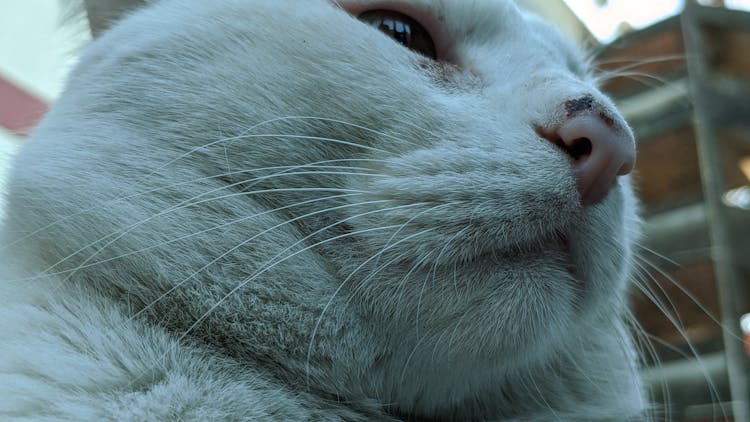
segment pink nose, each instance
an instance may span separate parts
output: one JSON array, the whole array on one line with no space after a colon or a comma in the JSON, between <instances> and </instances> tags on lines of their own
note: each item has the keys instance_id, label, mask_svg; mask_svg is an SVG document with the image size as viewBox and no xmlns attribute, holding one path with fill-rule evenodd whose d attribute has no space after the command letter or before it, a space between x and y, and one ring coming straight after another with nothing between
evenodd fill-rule
<instances>
[{"instance_id":1,"label":"pink nose","mask_svg":"<svg viewBox=\"0 0 750 422\"><path fill-rule=\"evenodd\" d=\"M564 150L572 159L578 191L584 206L594 205L604 199L615 183L617 176L631 173L635 163L635 142L630 131L621 120L611 118L607 113L596 111L597 107L588 106L589 110L580 110L567 118L553 133L540 132L543 136Z\"/></svg>"}]
</instances>

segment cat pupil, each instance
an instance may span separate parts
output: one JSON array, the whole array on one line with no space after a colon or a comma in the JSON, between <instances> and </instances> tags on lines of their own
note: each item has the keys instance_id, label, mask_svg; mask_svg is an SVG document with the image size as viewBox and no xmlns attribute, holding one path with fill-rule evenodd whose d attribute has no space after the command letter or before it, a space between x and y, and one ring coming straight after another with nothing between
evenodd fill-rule
<instances>
[{"instance_id":1,"label":"cat pupil","mask_svg":"<svg viewBox=\"0 0 750 422\"><path fill-rule=\"evenodd\" d=\"M389 35L404 46L409 47L410 40L411 34L411 29L409 25L402 22L391 20L393 19L382 19L378 27L381 31Z\"/></svg>"}]
</instances>

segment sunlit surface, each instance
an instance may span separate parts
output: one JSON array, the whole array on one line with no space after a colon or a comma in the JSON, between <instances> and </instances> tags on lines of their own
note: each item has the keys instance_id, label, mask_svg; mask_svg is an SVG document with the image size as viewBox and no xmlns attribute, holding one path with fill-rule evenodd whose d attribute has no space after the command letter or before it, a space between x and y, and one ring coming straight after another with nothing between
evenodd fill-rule
<instances>
[{"instance_id":1,"label":"sunlit surface","mask_svg":"<svg viewBox=\"0 0 750 422\"><path fill-rule=\"evenodd\" d=\"M678 13L683 9L684 0L610 0L606 1L588 0L564 0L573 11L584 23L596 38L603 42L609 42L624 30L628 28L639 29ZM750 0L728 0L724 2L727 7L739 9L750 10Z\"/></svg>"},{"instance_id":2,"label":"sunlit surface","mask_svg":"<svg viewBox=\"0 0 750 422\"><path fill-rule=\"evenodd\" d=\"M733 189L725 193L723 197L723 201L726 206L747 210L750 210L750 187L744 186L739 188Z\"/></svg>"}]
</instances>

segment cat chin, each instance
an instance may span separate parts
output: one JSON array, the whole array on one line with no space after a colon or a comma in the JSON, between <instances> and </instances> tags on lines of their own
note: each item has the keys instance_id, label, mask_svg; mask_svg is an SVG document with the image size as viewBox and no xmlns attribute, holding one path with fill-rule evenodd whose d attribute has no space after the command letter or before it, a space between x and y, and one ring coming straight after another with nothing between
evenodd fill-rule
<instances>
[{"instance_id":1,"label":"cat chin","mask_svg":"<svg viewBox=\"0 0 750 422\"><path fill-rule=\"evenodd\" d=\"M433 371L450 371L453 366L489 365L491 361L499 368L512 368L532 359L541 362L548 358L548 351L559 349L563 335L577 329L580 316L583 290L568 269L562 254L516 256L513 262L500 265L495 263L465 268L456 267L454 271L433 271L429 268L411 272L413 276L405 280L400 272L396 272L397 277L379 279L354 289L350 299L364 319L385 330L379 330L385 344L383 350L404 349L403 356L415 353L415 357L403 361L431 362Z\"/></svg>"},{"instance_id":2,"label":"cat chin","mask_svg":"<svg viewBox=\"0 0 750 422\"><path fill-rule=\"evenodd\" d=\"M463 420L481 420L502 414L503 409L512 409L514 398L498 395L498 390L515 389L514 385L525 382L534 377L548 378L544 375L546 368L554 367L558 358L571 352L580 346L570 347L571 339L580 339L585 328L569 323L572 312L570 308L565 312L553 312L551 306L549 315L539 322L536 333L532 323L522 332L471 331L457 334L460 328L448 327L441 335L430 337L424 335L418 343L403 341L405 337L399 336L402 341L392 343L388 357L368 379L380 381L380 390L372 393L387 398L386 403L391 403L394 413L438 418L448 414L460 414ZM500 322L516 317L517 313L500 312L493 315L477 313L466 313L465 320L486 320L496 317L499 327L508 328Z\"/></svg>"}]
</instances>

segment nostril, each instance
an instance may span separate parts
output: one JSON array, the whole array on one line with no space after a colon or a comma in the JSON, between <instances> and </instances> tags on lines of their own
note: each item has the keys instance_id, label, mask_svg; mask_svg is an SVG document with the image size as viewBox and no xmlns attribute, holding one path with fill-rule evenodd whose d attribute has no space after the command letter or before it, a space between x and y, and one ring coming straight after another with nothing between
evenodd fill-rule
<instances>
[{"instance_id":1,"label":"nostril","mask_svg":"<svg viewBox=\"0 0 750 422\"><path fill-rule=\"evenodd\" d=\"M587 138L583 137L575 139L569 142L566 142L554 132L548 132L538 127L536 129L537 134L559 148L575 161L578 161L584 159L590 155L592 151L592 142Z\"/></svg>"},{"instance_id":2,"label":"nostril","mask_svg":"<svg viewBox=\"0 0 750 422\"><path fill-rule=\"evenodd\" d=\"M563 144L565 150L573 159L577 161L585 158L591 154L592 150L592 144L589 139L584 137L585 138L578 138L569 143L570 145Z\"/></svg>"}]
</instances>

